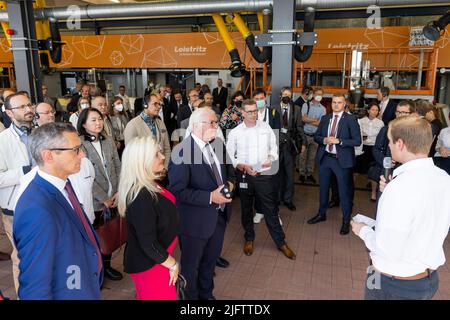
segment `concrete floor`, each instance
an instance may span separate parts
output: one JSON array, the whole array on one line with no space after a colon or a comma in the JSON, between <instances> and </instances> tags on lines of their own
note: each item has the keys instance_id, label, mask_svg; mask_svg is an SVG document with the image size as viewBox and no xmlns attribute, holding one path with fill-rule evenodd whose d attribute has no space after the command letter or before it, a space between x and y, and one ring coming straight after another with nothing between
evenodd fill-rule
<instances>
[{"instance_id":1,"label":"concrete floor","mask_svg":"<svg viewBox=\"0 0 450 320\"><path fill-rule=\"evenodd\" d=\"M239 199L235 200L233 217L227 228L222 256L230 261L230 267L226 269L216 268L215 287L214 294L217 299L235 299L239 300L252 299L294 300L315 299L363 299L365 272L368 265L368 254L362 241L352 233L343 237L339 233L342 216L339 208L329 209L327 222L309 226L306 221L317 213L318 206L319 190L317 186L296 185L295 202L298 211L292 212L283 206L279 210L288 245L297 253L297 260L291 261L279 252L269 235L264 220L255 226L256 236L254 252L252 256L244 255L242 249L244 243L243 232L240 222ZM117 282L106 280L102 292L102 299L109 300L134 299L134 286L129 276L124 273L124 279ZM10 261L2 261L0 265L0 288L5 295L14 299L15 295ZM355 194L354 214L361 213L374 217L375 205L369 201L370 193L365 190L358 190ZM450 264L446 263L439 271L440 287L434 299L450 299ZM3 231L0 231L0 251L10 252L10 245ZM121 271L123 250L113 255L113 266ZM444 246L447 258L450 258L450 240L447 238Z\"/></svg>"}]
</instances>

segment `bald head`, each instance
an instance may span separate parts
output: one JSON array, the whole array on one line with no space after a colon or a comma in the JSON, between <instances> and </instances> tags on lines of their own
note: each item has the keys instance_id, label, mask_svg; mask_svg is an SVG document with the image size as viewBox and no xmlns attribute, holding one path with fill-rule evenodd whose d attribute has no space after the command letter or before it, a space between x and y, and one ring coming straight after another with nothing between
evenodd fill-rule
<instances>
[{"instance_id":1,"label":"bald head","mask_svg":"<svg viewBox=\"0 0 450 320\"><path fill-rule=\"evenodd\" d=\"M35 116L38 126L41 126L47 123L51 123L55 122L55 111L53 107L49 104L44 102L41 102L36 106L35 111Z\"/></svg>"}]
</instances>

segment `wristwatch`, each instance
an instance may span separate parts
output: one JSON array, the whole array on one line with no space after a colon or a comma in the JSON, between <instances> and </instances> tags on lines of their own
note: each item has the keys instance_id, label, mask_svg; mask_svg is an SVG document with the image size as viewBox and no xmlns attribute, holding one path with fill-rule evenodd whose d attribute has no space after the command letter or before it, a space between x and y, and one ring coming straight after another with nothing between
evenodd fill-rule
<instances>
[{"instance_id":1,"label":"wristwatch","mask_svg":"<svg viewBox=\"0 0 450 320\"><path fill-rule=\"evenodd\" d=\"M342 141L343 140L339 139L339 145L342 146Z\"/></svg>"}]
</instances>

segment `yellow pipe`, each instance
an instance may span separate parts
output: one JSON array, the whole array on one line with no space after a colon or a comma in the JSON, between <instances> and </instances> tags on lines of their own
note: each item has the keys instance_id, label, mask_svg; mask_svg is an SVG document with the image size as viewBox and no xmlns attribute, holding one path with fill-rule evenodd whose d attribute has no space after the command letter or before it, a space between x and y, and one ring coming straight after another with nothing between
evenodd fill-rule
<instances>
[{"instance_id":1,"label":"yellow pipe","mask_svg":"<svg viewBox=\"0 0 450 320\"><path fill-rule=\"evenodd\" d=\"M246 24L242 18L239 14L234 14L233 21L237 28L244 38L244 40L249 37L252 33L248 28Z\"/></svg>"},{"instance_id":2,"label":"yellow pipe","mask_svg":"<svg viewBox=\"0 0 450 320\"><path fill-rule=\"evenodd\" d=\"M228 32L228 31L224 22L220 14L213 14L212 17L218 29L220 34L223 39L228 51L233 51L231 50L237 49L236 48L232 39Z\"/></svg>"},{"instance_id":3,"label":"yellow pipe","mask_svg":"<svg viewBox=\"0 0 450 320\"><path fill-rule=\"evenodd\" d=\"M264 19L264 15L262 13L258 13L257 15L259 28L260 28L261 33L264 33L264 22L263 24Z\"/></svg>"},{"instance_id":4,"label":"yellow pipe","mask_svg":"<svg viewBox=\"0 0 450 320\"><path fill-rule=\"evenodd\" d=\"M47 20L38 20L40 21L36 21L36 36L38 40L45 40L51 37L49 21ZM45 0L35 0L34 5L33 3L34 8L45 8L46 6Z\"/></svg>"},{"instance_id":5,"label":"yellow pipe","mask_svg":"<svg viewBox=\"0 0 450 320\"><path fill-rule=\"evenodd\" d=\"M6 32L9 28L9 23L7 22L1 22L1 24L5 37L7 40L9 44L10 47L11 45L11 36L6 33L8 32ZM7 10L7 6L5 2L6 1L0 1L0 8L2 11L6 11Z\"/></svg>"}]
</instances>

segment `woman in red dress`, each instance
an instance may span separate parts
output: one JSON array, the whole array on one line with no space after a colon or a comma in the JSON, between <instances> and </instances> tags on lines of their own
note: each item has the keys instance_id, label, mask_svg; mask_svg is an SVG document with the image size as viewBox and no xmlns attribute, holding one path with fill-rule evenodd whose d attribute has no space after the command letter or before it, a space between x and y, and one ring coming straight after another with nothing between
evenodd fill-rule
<instances>
[{"instance_id":1,"label":"woman in red dress","mask_svg":"<svg viewBox=\"0 0 450 320\"><path fill-rule=\"evenodd\" d=\"M179 220L175 204L175 197L167 190L162 187L156 182L164 171L164 156L160 151L159 146L152 137L138 137L128 143L122 156L122 168L119 185L119 213L127 219L128 238L124 255L124 271L130 274L134 282L138 300L177 300L175 283L179 273L179 265L172 254L177 242L179 231Z\"/></svg>"}]
</instances>

